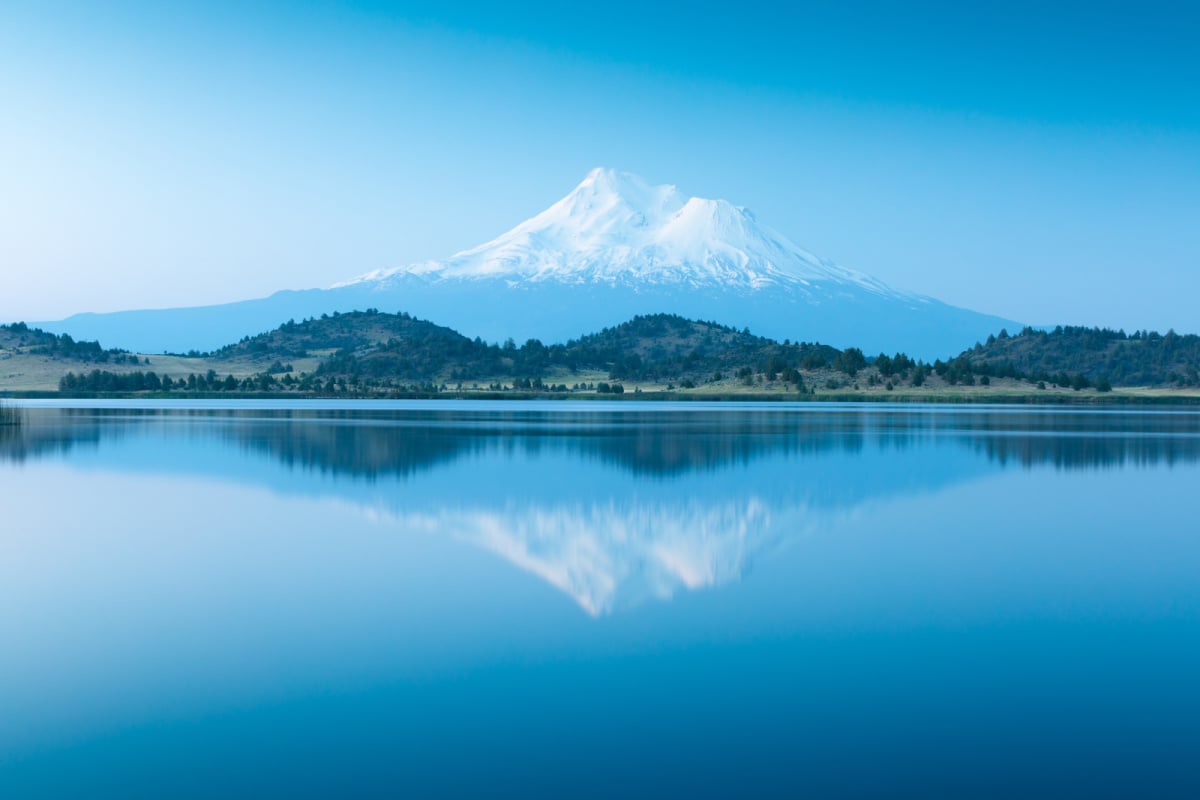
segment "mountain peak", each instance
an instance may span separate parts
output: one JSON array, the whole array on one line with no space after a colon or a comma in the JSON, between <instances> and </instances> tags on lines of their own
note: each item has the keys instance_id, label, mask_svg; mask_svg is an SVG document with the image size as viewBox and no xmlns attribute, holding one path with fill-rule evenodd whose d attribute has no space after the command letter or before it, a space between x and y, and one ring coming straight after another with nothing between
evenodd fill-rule
<instances>
[{"instance_id":1,"label":"mountain peak","mask_svg":"<svg viewBox=\"0 0 1200 800\"><path fill-rule=\"evenodd\" d=\"M654 186L638 175L609 168L596 167L568 195L545 211L517 227L514 232L523 228L572 227L585 231L619 234L621 226L642 227L681 208L684 202L675 187L668 185Z\"/></svg>"},{"instance_id":2,"label":"mountain peak","mask_svg":"<svg viewBox=\"0 0 1200 800\"><path fill-rule=\"evenodd\" d=\"M674 185L654 185L635 174L606 167L596 167L568 194L549 208L496 238L446 259L369 273L340 286L363 284L394 284L412 279L424 282L500 280L510 286L551 282L569 285L624 285L632 288L684 286L753 292L769 287L785 287L801 298L839 286L892 296L906 296L873 279L815 257L757 220L749 211L726 201L684 196Z\"/></svg>"},{"instance_id":3,"label":"mountain peak","mask_svg":"<svg viewBox=\"0 0 1200 800\"><path fill-rule=\"evenodd\" d=\"M675 186L655 186L636 174L606 167L597 167L592 169L570 194L617 195L633 202L641 202L657 193L675 192Z\"/></svg>"},{"instance_id":4,"label":"mountain peak","mask_svg":"<svg viewBox=\"0 0 1200 800\"><path fill-rule=\"evenodd\" d=\"M646 181L642 178L634 174L609 167L597 166L590 170L581 182L579 186L597 185L615 186L624 181L630 181L645 185Z\"/></svg>"}]
</instances>

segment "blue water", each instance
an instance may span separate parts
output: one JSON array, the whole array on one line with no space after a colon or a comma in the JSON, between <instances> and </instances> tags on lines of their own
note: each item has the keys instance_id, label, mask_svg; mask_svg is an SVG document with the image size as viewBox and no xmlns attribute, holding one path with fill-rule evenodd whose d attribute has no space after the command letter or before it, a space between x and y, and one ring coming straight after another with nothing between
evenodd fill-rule
<instances>
[{"instance_id":1,"label":"blue water","mask_svg":"<svg viewBox=\"0 0 1200 800\"><path fill-rule=\"evenodd\" d=\"M26 404L24 425L0 432L0 798L323 797L1200 797L1200 413L971 407L525 403L171 403Z\"/></svg>"}]
</instances>

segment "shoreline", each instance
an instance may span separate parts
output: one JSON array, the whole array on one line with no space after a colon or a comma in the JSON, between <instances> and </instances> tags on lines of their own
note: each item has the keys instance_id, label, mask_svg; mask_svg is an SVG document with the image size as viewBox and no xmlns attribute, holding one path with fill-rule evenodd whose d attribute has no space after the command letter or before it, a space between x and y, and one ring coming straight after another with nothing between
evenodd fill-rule
<instances>
[{"instance_id":1,"label":"shoreline","mask_svg":"<svg viewBox=\"0 0 1200 800\"><path fill-rule=\"evenodd\" d=\"M1000 391L866 392L820 392L816 393L752 392L733 393L660 391L628 391L623 394L530 392L522 391L484 392L452 391L433 393L394 393L386 395L355 395L303 394L291 392L169 392L64 393L48 391L0 391L0 398L14 400L139 400L169 403L173 401L249 400L328 401L384 401L413 400L452 403L456 401L531 401L587 403L596 402L646 402L772 403L938 405L1089 406L1145 405L1150 406L1200 406L1200 393L1166 391L1162 394L1130 393L1118 389L1107 393L1082 392L1077 395L1054 392L1013 393Z\"/></svg>"}]
</instances>

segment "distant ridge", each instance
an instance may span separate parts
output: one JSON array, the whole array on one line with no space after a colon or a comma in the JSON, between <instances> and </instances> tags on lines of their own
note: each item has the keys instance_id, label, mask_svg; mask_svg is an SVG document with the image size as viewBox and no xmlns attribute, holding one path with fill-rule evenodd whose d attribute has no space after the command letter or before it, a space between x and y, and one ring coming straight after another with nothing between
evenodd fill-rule
<instances>
[{"instance_id":1,"label":"distant ridge","mask_svg":"<svg viewBox=\"0 0 1200 800\"><path fill-rule=\"evenodd\" d=\"M466 335L496 341L509 336L560 342L582 330L598 330L639 314L672 313L691 318L714 319L779 339L820 341L839 347L858 346L870 351L899 349L929 359L966 348L1004 327L1019 329L1019 323L950 306L928 297L894 289L883 282L811 254L760 221L750 211L724 201L684 196L673 186L655 186L632 174L598 168L551 207L490 241L447 258L369 272L324 290L284 291L262 299L216 306L78 315L40 327L145 352L209 350L292 319L370 307L404 311L447 324Z\"/></svg>"}]
</instances>

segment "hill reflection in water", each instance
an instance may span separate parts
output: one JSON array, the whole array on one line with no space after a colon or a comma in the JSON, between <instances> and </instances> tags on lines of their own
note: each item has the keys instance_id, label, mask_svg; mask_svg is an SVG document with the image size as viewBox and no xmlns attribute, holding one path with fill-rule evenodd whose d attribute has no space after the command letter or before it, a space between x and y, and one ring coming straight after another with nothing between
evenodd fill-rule
<instances>
[{"instance_id":1,"label":"hill reflection in water","mask_svg":"<svg viewBox=\"0 0 1200 800\"><path fill-rule=\"evenodd\" d=\"M668 476L745 464L763 455L818 455L831 451L858 452L867 448L900 450L948 440L1000 462L1030 466L1047 464L1070 469L1196 461L1200 456L1200 412L973 409L863 407L796 409L637 411L573 412L569 410L528 411L372 410L337 408L316 410L174 409L169 407L127 409L27 408L27 425L0 428L0 459L21 460L101 444L103 439L143 433L156 422L166 434L215 436L248 450L271 455L283 465L370 479L410 475L487 449L520 447L529 452L564 448L641 475ZM180 428L187 423L203 423L203 430Z\"/></svg>"},{"instance_id":2,"label":"hill reflection in water","mask_svg":"<svg viewBox=\"0 0 1200 800\"><path fill-rule=\"evenodd\" d=\"M600 615L656 597L727 583L744 575L758 556L823 527L832 518L880 498L931 491L1015 467L1084 471L1200 461L1200 415L1191 413L910 407L628 407L610 409L498 404L486 407L234 408L27 408L25 425L0 434L0 460L62 459L105 469L197 474L266 487L271 491L337 498L402 531L455 537L490 551L563 591L589 614Z\"/></svg>"}]
</instances>

